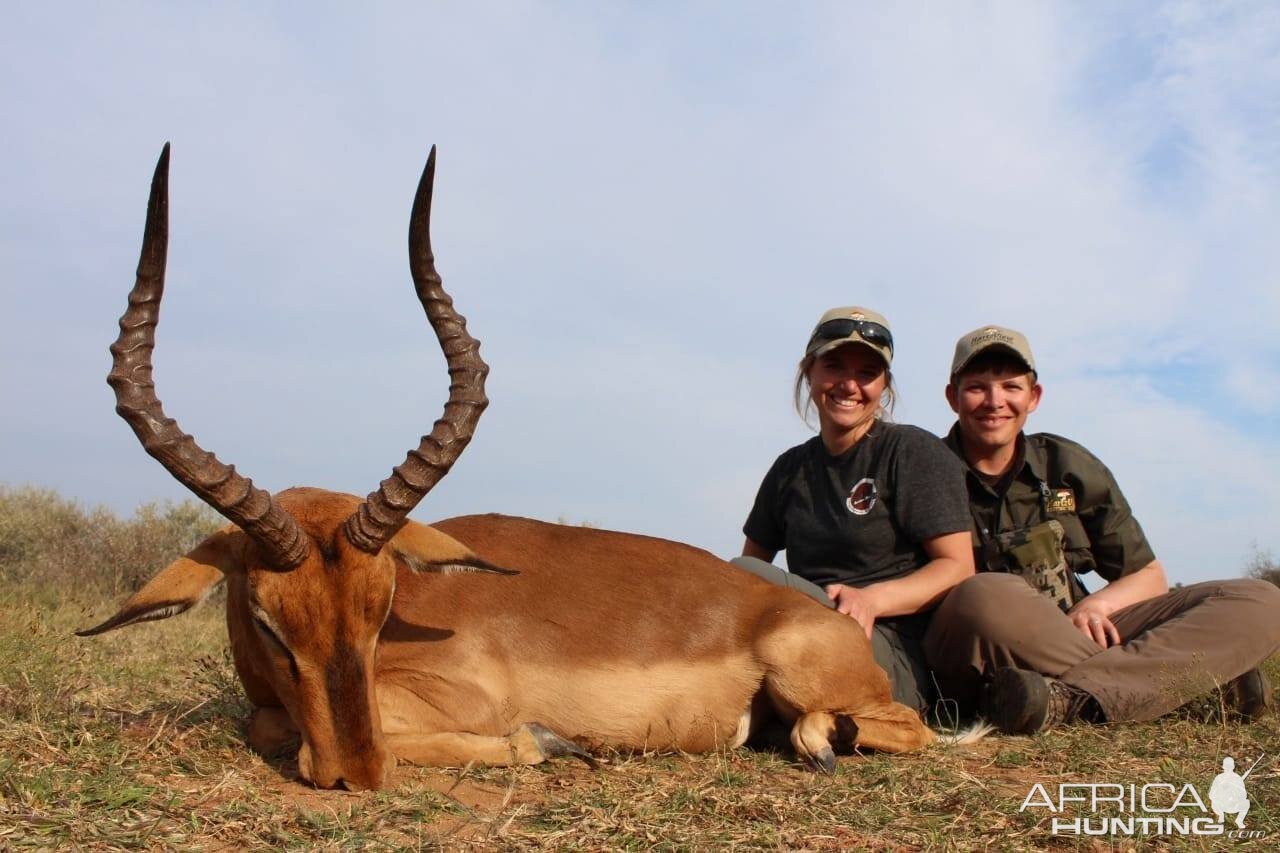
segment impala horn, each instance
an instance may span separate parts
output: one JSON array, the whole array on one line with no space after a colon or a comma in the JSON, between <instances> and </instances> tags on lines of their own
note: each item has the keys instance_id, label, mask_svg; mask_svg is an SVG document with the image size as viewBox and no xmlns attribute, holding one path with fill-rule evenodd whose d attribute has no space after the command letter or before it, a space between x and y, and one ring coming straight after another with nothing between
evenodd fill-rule
<instances>
[{"instance_id":1,"label":"impala horn","mask_svg":"<svg viewBox=\"0 0 1280 853\"><path fill-rule=\"evenodd\" d=\"M119 322L120 335L110 348L114 364L107 378L117 397L117 411L132 428L147 453L159 461L178 481L252 537L260 546L272 568L286 571L299 565L309 554L310 544L296 522L267 492L254 487L252 481L204 450L171 419L165 416L152 379L152 353L164 285L168 236L168 170L170 147L166 142L156 167L150 193L143 242L135 285L129 295L129 306Z\"/></svg>"},{"instance_id":2,"label":"impala horn","mask_svg":"<svg viewBox=\"0 0 1280 853\"><path fill-rule=\"evenodd\" d=\"M356 548L375 555L404 523L408 514L453 465L471 439L477 422L488 403L483 386L489 369L479 354L479 342L468 334L464 318L455 311L434 264L429 231L436 151L433 145L413 203L409 233L410 268L417 294L445 355L451 380L449 399L432 429L392 472L345 523L345 535Z\"/></svg>"}]
</instances>

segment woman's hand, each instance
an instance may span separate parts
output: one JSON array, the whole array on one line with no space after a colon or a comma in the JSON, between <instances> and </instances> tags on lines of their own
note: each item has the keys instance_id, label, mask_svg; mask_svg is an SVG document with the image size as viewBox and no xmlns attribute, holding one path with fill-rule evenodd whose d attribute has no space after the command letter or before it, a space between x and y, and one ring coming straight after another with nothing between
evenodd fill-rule
<instances>
[{"instance_id":1,"label":"woman's hand","mask_svg":"<svg viewBox=\"0 0 1280 853\"><path fill-rule=\"evenodd\" d=\"M874 623L879 613L874 596L865 588L860 588L838 583L826 585L825 591L835 604L838 611L856 620L863 628L869 640L872 636Z\"/></svg>"},{"instance_id":2,"label":"woman's hand","mask_svg":"<svg viewBox=\"0 0 1280 853\"><path fill-rule=\"evenodd\" d=\"M1073 606L1067 614L1074 626L1104 649L1110 646L1121 644L1121 638L1118 630L1108 617L1114 609L1103 600L1095 600L1095 596L1088 596Z\"/></svg>"}]
</instances>

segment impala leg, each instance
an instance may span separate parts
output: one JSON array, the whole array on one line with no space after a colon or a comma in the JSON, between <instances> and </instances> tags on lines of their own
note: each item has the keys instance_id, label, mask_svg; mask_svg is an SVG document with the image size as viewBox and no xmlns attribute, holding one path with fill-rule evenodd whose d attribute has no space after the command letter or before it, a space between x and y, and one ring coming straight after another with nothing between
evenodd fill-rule
<instances>
[{"instance_id":1,"label":"impala leg","mask_svg":"<svg viewBox=\"0 0 1280 853\"><path fill-rule=\"evenodd\" d=\"M889 702L878 706L860 709L851 714L857 726L856 745L891 753L910 751L922 748L935 740L936 736L923 722L915 710L897 702Z\"/></svg>"},{"instance_id":2,"label":"impala leg","mask_svg":"<svg viewBox=\"0 0 1280 853\"><path fill-rule=\"evenodd\" d=\"M300 738L300 732L285 709L278 706L257 707L250 718L248 740L250 748L262 756L270 757L298 745Z\"/></svg>"},{"instance_id":3,"label":"impala leg","mask_svg":"<svg viewBox=\"0 0 1280 853\"><path fill-rule=\"evenodd\" d=\"M549 759L565 756L577 757L596 768L596 760L575 744L557 735L539 724L529 723L522 726L509 736L501 737L478 735L465 732L450 732L423 734L392 734L386 736L388 746L397 758L414 764L426 766L460 766L473 762L491 766L506 766L518 764L538 764Z\"/></svg>"},{"instance_id":4,"label":"impala leg","mask_svg":"<svg viewBox=\"0 0 1280 853\"><path fill-rule=\"evenodd\" d=\"M848 715L823 712L813 712L802 715L796 722L791 733L791 743L798 756L815 769L828 773L835 772L835 752L846 753L852 752L859 734L859 727L854 719Z\"/></svg>"},{"instance_id":5,"label":"impala leg","mask_svg":"<svg viewBox=\"0 0 1280 853\"><path fill-rule=\"evenodd\" d=\"M936 738L913 709L893 701L887 673L875 663L870 643L856 622L841 616L815 618L813 613L798 609L777 611L757 642L757 652L768 668L764 686L767 694L782 718L795 720L791 735L792 745L801 758L820 770L833 770L835 752L851 752L855 745L888 752L901 752L921 748Z\"/></svg>"},{"instance_id":6,"label":"impala leg","mask_svg":"<svg viewBox=\"0 0 1280 853\"><path fill-rule=\"evenodd\" d=\"M922 722L915 711L900 703L890 702L882 705L841 713L814 712L802 715L791 730L791 742L798 756L816 769L829 773L834 771L836 754L848 754L861 747L892 753L916 750L930 744L937 737Z\"/></svg>"}]
</instances>

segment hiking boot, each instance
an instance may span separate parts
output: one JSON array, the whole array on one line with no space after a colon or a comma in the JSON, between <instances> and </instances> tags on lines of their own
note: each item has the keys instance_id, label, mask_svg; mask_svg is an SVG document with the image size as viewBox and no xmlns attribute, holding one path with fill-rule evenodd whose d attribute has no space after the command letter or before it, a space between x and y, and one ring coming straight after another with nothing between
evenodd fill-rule
<instances>
[{"instance_id":1,"label":"hiking boot","mask_svg":"<svg viewBox=\"0 0 1280 853\"><path fill-rule=\"evenodd\" d=\"M1004 734L1033 734L1061 725L1081 720L1093 722L1101 719L1101 713L1094 698L1086 691L1041 675L1035 671L1012 668L1001 668L996 671L992 680L982 694L980 713Z\"/></svg>"},{"instance_id":2,"label":"hiking boot","mask_svg":"<svg viewBox=\"0 0 1280 853\"><path fill-rule=\"evenodd\" d=\"M1229 682L1222 689L1224 703L1228 709L1232 710L1246 722L1250 722L1264 715L1270 711L1274 703L1272 688L1269 680L1261 668L1255 667Z\"/></svg>"}]
</instances>

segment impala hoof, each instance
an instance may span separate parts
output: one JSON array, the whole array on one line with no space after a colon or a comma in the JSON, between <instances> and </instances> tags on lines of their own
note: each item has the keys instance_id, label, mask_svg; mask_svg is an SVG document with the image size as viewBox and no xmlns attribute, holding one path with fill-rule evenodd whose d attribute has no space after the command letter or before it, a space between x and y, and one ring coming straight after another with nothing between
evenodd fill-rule
<instances>
[{"instance_id":1,"label":"impala hoof","mask_svg":"<svg viewBox=\"0 0 1280 853\"><path fill-rule=\"evenodd\" d=\"M815 755L809 757L813 769L828 775L834 774L836 763L836 755L830 746L821 748Z\"/></svg>"},{"instance_id":2,"label":"impala hoof","mask_svg":"<svg viewBox=\"0 0 1280 853\"><path fill-rule=\"evenodd\" d=\"M525 726L533 737L546 759L568 756L575 757L583 761L594 770L599 768L596 759L576 744L556 734L542 725L535 723L530 723Z\"/></svg>"}]
</instances>

